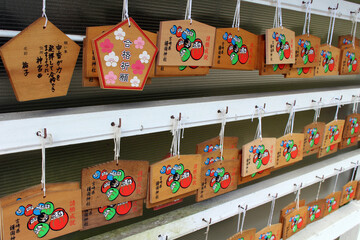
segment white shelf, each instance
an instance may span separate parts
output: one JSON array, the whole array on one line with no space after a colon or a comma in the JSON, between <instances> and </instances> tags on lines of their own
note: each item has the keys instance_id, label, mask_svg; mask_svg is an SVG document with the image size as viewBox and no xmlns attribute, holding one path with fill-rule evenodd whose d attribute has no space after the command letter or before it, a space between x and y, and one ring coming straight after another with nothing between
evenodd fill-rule
<instances>
[{"instance_id":1,"label":"white shelf","mask_svg":"<svg viewBox=\"0 0 360 240\"><path fill-rule=\"evenodd\" d=\"M300 232L287 239L289 240L310 240L335 239L340 236L349 231L353 228L360 224L360 201L352 201L347 205L342 207L333 213L316 222L312 223Z\"/></svg>"},{"instance_id":2,"label":"white shelf","mask_svg":"<svg viewBox=\"0 0 360 240\"><path fill-rule=\"evenodd\" d=\"M3 136L0 140L0 155L31 150L40 149L40 142L35 133L44 128L53 136L54 143L50 147L55 147L109 139L113 138L113 128L109 125L113 122L118 123L118 118L122 118L122 132L124 137L171 130L171 115L177 116L181 113L185 128L221 123L221 117L217 110L223 110L228 106L229 111L227 117L228 122L251 119L256 105L262 106L266 103L265 116L269 116L287 113L288 109L287 102L293 103L296 99L296 111L303 111L313 109L315 105L312 101L322 99L323 107L335 106L336 102L332 98L342 96L342 104L350 104L353 100L353 95L359 95L360 88L346 88L341 90L337 89L331 89L319 91L310 91L312 90L264 93L260 96L255 94L215 97L184 99L111 105L74 108L16 113L0 114L0 131Z\"/></svg>"},{"instance_id":3,"label":"white shelf","mask_svg":"<svg viewBox=\"0 0 360 240\"><path fill-rule=\"evenodd\" d=\"M360 156L360 149L353 151L330 158L325 161L315 163L309 166L304 167L261 182L226 194L167 213L138 223L90 238L91 240L108 239L123 239L127 240L136 239L156 239L159 234L168 236L168 239L175 239L206 227L206 223L201 219L212 219L212 224L217 223L234 216L238 214L238 205L248 205L248 209L252 209L271 201L271 199L268 194L274 195L278 192L278 197L280 197L293 193L295 189L294 184L298 184L303 183L303 188L316 183L320 180L315 177L324 175L325 178L333 177L338 172L333 169L342 167L347 171L355 166L350 162L356 162ZM332 238L317 238L317 240L322 239L334 239ZM342 218L339 218L339 223L342 223ZM333 227L330 232L337 230ZM345 232L348 227L344 227ZM335 235L340 232L340 228L338 231Z\"/></svg>"}]
</instances>

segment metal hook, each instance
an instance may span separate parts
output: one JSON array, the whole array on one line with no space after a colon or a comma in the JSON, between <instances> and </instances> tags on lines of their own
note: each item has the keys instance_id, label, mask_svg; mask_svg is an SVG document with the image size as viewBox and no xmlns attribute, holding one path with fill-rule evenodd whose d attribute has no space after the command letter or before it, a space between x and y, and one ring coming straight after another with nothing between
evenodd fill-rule
<instances>
[{"instance_id":1,"label":"metal hook","mask_svg":"<svg viewBox=\"0 0 360 240\"><path fill-rule=\"evenodd\" d=\"M343 95L341 95L340 99L337 97L333 98L336 100L341 101L343 97Z\"/></svg>"},{"instance_id":2,"label":"metal hook","mask_svg":"<svg viewBox=\"0 0 360 240\"><path fill-rule=\"evenodd\" d=\"M350 15L351 14L359 13L360 12L360 8L356 11L350 11Z\"/></svg>"},{"instance_id":3,"label":"metal hook","mask_svg":"<svg viewBox=\"0 0 360 240\"><path fill-rule=\"evenodd\" d=\"M41 131L37 131L36 134L37 136L42 137L45 139L47 138L47 130L48 129L44 128L43 133Z\"/></svg>"},{"instance_id":4,"label":"metal hook","mask_svg":"<svg viewBox=\"0 0 360 240\"><path fill-rule=\"evenodd\" d=\"M228 114L228 106L226 106L226 112L224 113ZM216 112L221 113L222 111L220 109Z\"/></svg>"},{"instance_id":5,"label":"metal hook","mask_svg":"<svg viewBox=\"0 0 360 240\"><path fill-rule=\"evenodd\" d=\"M302 188L303 184L301 181L300 188ZM298 186L295 182L294 185L294 186Z\"/></svg>"},{"instance_id":6,"label":"metal hook","mask_svg":"<svg viewBox=\"0 0 360 240\"><path fill-rule=\"evenodd\" d=\"M180 111L178 121L181 121L181 113ZM174 114L173 116L172 114L171 119L175 119Z\"/></svg>"},{"instance_id":7,"label":"metal hook","mask_svg":"<svg viewBox=\"0 0 360 240\"><path fill-rule=\"evenodd\" d=\"M269 193L268 196L273 198L277 198L278 197L278 193L277 192L275 196L271 195L271 193Z\"/></svg>"},{"instance_id":8,"label":"metal hook","mask_svg":"<svg viewBox=\"0 0 360 240\"><path fill-rule=\"evenodd\" d=\"M317 103L318 101L318 103L322 102L322 96L319 101L313 100L311 101Z\"/></svg>"},{"instance_id":9,"label":"metal hook","mask_svg":"<svg viewBox=\"0 0 360 240\"><path fill-rule=\"evenodd\" d=\"M339 4L338 2L336 8L334 8L328 7L328 10L337 10L339 6Z\"/></svg>"},{"instance_id":10,"label":"metal hook","mask_svg":"<svg viewBox=\"0 0 360 240\"><path fill-rule=\"evenodd\" d=\"M343 171L343 167L339 168L341 169L334 168L334 170L341 172Z\"/></svg>"},{"instance_id":11,"label":"metal hook","mask_svg":"<svg viewBox=\"0 0 360 240\"><path fill-rule=\"evenodd\" d=\"M158 240L168 240L168 236L167 235L163 235L161 234L159 235L158 236Z\"/></svg>"},{"instance_id":12,"label":"metal hook","mask_svg":"<svg viewBox=\"0 0 360 240\"><path fill-rule=\"evenodd\" d=\"M212 219L210 218L208 222L207 220L203 218L202 221L206 222L207 224L207 229L205 233L206 234L206 238L205 239L207 240L208 238L209 229Z\"/></svg>"},{"instance_id":13,"label":"metal hook","mask_svg":"<svg viewBox=\"0 0 360 240\"><path fill-rule=\"evenodd\" d=\"M266 105L266 103L264 103L263 109L265 109ZM255 105L255 108L259 108L259 106L257 105Z\"/></svg>"},{"instance_id":14,"label":"metal hook","mask_svg":"<svg viewBox=\"0 0 360 240\"><path fill-rule=\"evenodd\" d=\"M116 127L121 128L121 118L119 118L119 125ZM111 125L112 126L114 127L115 126L115 122L112 122Z\"/></svg>"},{"instance_id":15,"label":"metal hook","mask_svg":"<svg viewBox=\"0 0 360 240\"><path fill-rule=\"evenodd\" d=\"M296 104L296 100L295 99L293 104L292 104L288 102L286 102L286 105L293 106L293 108Z\"/></svg>"},{"instance_id":16,"label":"metal hook","mask_svg":"<svg viewBox=\"0 0 360 240\"><path fill-rule=\"evenodd\" d=\"M316 178L321 179L321 180L323 183L325 179L323 174L322 177L316 176Z\"/></svg>"},{"instance_id":17,"label":"metal hook","mask_svg":"<svg viewBox=\"0 0 360 240\"><path fill-rule=\"evenodd\" d=\"M351 164L358 165L359 165L359 161L355 162L351 162Z\"/></svg>"},{"instance_id":18,"label":"metal hook","mask_svg":"<svg viewBox=\"0 0 360 240\"><path fill-rule=\"evenodd\" d=\"M303 1L303 4L308 3L312 3L314 1L312 0L310 1L306 1L308 2Z\"/></svg>"}]
</instances>

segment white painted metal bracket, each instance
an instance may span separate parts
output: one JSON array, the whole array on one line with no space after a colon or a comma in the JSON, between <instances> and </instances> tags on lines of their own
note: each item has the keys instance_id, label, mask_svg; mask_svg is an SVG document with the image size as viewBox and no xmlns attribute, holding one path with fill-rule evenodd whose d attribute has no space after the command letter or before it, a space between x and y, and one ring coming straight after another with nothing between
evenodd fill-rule
<instances>
[{"instance_id":1,"label":"white painted metal bracket","mask_svg":"<svg viewBox=\"0 0 360 240\"><path fill-rule=\"evenodd\" d=\"M332 98L342 96L341 104L349 104L353 102L353 95L359 96L360 88L350 88L348 89L335 89L324 91L314 91L308 90L302 91L263 93L259 96L258 94L239 95L216 97L171 100L165 101L147 102L113 105L64 109L58 109L54 111L35 111L27 113L14 113L0 114L0 131L3 136L0 140L0 155L31 150L40 149L39 140L35 133L44 128L53 136L53 143L50 147L62 146L109 139L113 138L113 129L111 122L118 122L120 117L122 120L122 133L123 137L138 135L171 130L171 115L177 116L181 113L185 128L221 123L221 115L217 112L228 107L227 122L251 119L256 105L262 106L266 103L265 116L269 116L287 113L288 109L286 103L296 101L296 111L312 110L315 105L312 100L319 101L322 97L323 107L335 106L336 102Z\"/></svg>"}]
</instances>

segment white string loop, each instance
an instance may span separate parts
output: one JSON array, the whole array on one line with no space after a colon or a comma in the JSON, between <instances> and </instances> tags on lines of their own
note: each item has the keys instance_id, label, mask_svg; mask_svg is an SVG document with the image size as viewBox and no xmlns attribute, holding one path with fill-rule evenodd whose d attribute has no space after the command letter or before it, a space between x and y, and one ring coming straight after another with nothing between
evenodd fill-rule
<instances>
[{"instance_id":1,"label":"white string loop","mask_svg":"<svg viewBox=\"0 0 360 240\"><path fill-rule=\"evenodd\" d=\"M355 175L356 169L357 171L359 164L358 166L358 162L357 161L356 165L353 170L352 174L351 181L354 181Z\"/></svg>"},{"instance_id":2,"label":"white string loop","mask_svg":"<svg viewBox=\"0 0 360 240\"><path fill-rule=\"evenodd\" d=\"M317 102L314 111L315 109L315 112L313 122L317 122L317 121L320 116L321 108L321 104L322 102L320 101L318 102Z\"/></svg>"},{"instance_id":3,"label":"white string loop","mask_svg":"<svg viewBox=\"0 0 360 240\"><path fill-rule=\"evenodd\" d=\"M338 120L338 113L341 106L340 101L341 101L339 97L337 100L336 98L337 102L337 106L334 118L334 120Z\"/></svg>"},{"instance_id":4,"label":"white string loop","mask_svg":"<svg viewBox=\"0 0 360 240\"><path fill-rule=\"evenodd\" d=\"M191 12L192 10L192 0L187 0L187 4L185 14L185 20L190 20L190 24L192 24Z\"/></svg>"},{"instance_id":5,"label":"white string loop","mask_svg":"<svg viewBox=\"0 0 360 240\"><path fill-rule=\"evenodd\" d=\"M221 116L222 120L221 125L221 129L219 135L220 142L220 146L221 158L219 159L223 160L223 156L224 140L225 131L226 119L226 114L227 116L226 110L222 110L224 111L221 111Z\"/></svg>"},{"instance_id":6,"label":"white string loop","mask_svg":"<svg viewBox=\"0 0 360 240\"><path fill-rule=\"evenodd\" d=\"M271 226L272 222L273 215L275 206L275 203L276 197L272 196L273 199L272 200L271 208L269 217L268 222L268 226Z\"/></svg>"},{"instance_id":7,"label":"white string loop","mask_svg":"<svg viewBox=\"0 0 360 240\"><path fill-rule=\"evenodd\" d=\"M254 115L257 114L259 122L258 123L258 124L254 139L255 140L259 138L262 140L262 118L265 112L265 109L263 107L257 106L254 111L252 116L252 120L253 122Z\"/></svg>"},{"instance_id":8,"label":"white string loop","mask_svg":"<svg viewBox=\"0 0 360 240\"><path fill-rule=\"evenodd\" d=\"M353 108L352 112L355 113L357 113L358 106L359 102L359 98L360 97L356 96L354 98Z\"/></svg>"},{"instance_id":9,"label":"white string loop","mask_svg":"<svg viewBox=\"0 0 360 240\"><path fill-rule=\"evenodd\" d=\"M180 146L181 138L185 137L184 136L184 130L183 126L182 121L179 117L179 119L173 118L173 123L171 132L172 132L173 137L171 146L170 151L171 156L178 156L178 159L180 159Z\"/></svg>"},{"instance_id":10,"label":"white string loop","mask_svg":"<svg viewBox=\"0 0 360 240\"><path fill-rule=\"evenodd\" d=\"M311 1L309 1L305 3L306 5L305 20L303 30L303 34L304 36L307 32L308 36L310 33L309 31L311 18ZM306 33L306 29L307 27L307 31Z\"/></svg>"},{"instance_id":11,"label":"white string loop","mask_svg":"<svg viewBox=\"0 0 360 240\"><path fill-rule=\"evenodd\" d=\"M282 15L281 0L276 0L276 4L275 13L274 19L273 28L276 28L281 27L282 29Z\"/></svg>"},{"instance_id":12,"label":"white string loop","mask_svg":"<svg viewBox=\"0 0 360 240\"><path fill-rule=\"evenodd\" d=\"M284 135L286 135L290 133L292 137L294 124L295 114L295 109L294 105L291 104L289 116L288 120L284 133Z\"/></svg>"},{"instance_id":13,"label":"white string loop","mask_svg":"<svg viewBox=\"0 0 360 240\"><path fill-rule=\"evenodd\" d=\"M116 164L118 165L118 163L120 155L120 143L121 139L122 131L121 127L115 126L114 129L114 160L116 160Z\"/></svg>"},{"instance_id":14,"label":"white string loop","mask_svg":"<svg viewBox=\"0 0 360 240\"><path fill-rule=\"evenodd\" d=\"M130 27L131 26L128 12L128 0L123 0L123 4L122 17L122 21L126 20L127 18L129 26Z\"/></svg>"},{"instance_id":15,"label":"white string loop","mask_svg":"<svg viewBox=\"0 0 360 240\"><path fill-rule=\"evenodd\" d=\"M235 10L234 18L233 21L232 28L238 28L239 31L240 25L240 4L241 0L237 0L237 4Z\"/></svg>"},{"instance_id":16,"label":"white string loop","mask_svg":"<svg viewBox=\"0 0 360 240\"><path fill-rule=\"evenodd\" d=\"M354 16L352 18L352 26L351 35L353 36L352 41L353 48L355 48L355 40L356 36L357 24L357 20L358 12L357 10L354 14Z\"/></svg>"},{"instance_id":17,"label":"white string loop","mask_svg":"<svg viewBox=\"0 0 360 240\"><path fill-rule=\"evenodd\" d=\"M339 174L341 173L342 169L341 167L340 172L339 170L336 176L335 182L333 190L333 193L335 193L336 189L337 181L338 183Z\"/></svg>"},{"instance_id":18,"label":"white string loop","mask_svg":"<svg viewBox=\"0 0 360 240\"><path fill-rule=\"evenodd\" d=\"M42 164L41 168L42 170L41 183L42 189L44 196L45 198L46 196L46 159L46 155L45 151L47 142L48 144L52 144L53 143L52 136L51 134L46 134L46 136L39 135L41 141L42 159Z\"/></svg>"},{"instance_id":19,"label":"white string loop","mask_svg":"<svg viewBox=\"0 0 360 240\"><path fill-rule=\"evenodd\" d=\"M300 184L297 190L296 199L296 208L298 211L299 207L300 196L301 188L302 184Z\"/></svg>"},{"instance_id":20,"label":"white string loop","mask_svg":"<svg viewBox=\"0 0 360 240\"><path fill-rule=\"evenodd\" d=\"M46 28L48 22L48 18L46 14L46 0L43 0L42 15L42 17L45 17L45 23L43 27L44 28Z\"/></svg>"},{"instance_id":21,"label":"white string loop","mask_svg":"<svg viewBox=\"0 0 360 240\"><path fill-rule=\"evenodd\" d=\"M318 191L317 192L316 199L314 200L318 201L320 192L321 186L324 181L324 179L321 179L319 183Z\"/></svg>"},{"instance_id":22,"label":"white string loop","mask_svg":"<svg viewBox=\"0 0 360 240\"><path fill-rule=\"evenodd\" d=\"M333 34L334 30L335 22L337 11L337 9L333 9L335 10L332 10L332 13L330 19L328 34L327 39L327 44L331 46L332 42Z\"/></svg>"}]
</instances>

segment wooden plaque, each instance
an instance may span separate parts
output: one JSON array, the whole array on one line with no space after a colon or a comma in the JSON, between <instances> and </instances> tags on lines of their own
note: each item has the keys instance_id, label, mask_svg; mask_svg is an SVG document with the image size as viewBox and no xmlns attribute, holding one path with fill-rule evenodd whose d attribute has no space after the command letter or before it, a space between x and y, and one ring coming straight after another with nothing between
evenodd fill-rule
<instances>
[{"instance_id":1,"label":"wooden plaque","mask_svg":"<svg viewBox=\"0 0 360 240\"><path fill-rule=\"evenodd\" d=\"M136 90L142 90L149 74L151 67L154 62L157 52L157 48L147 36L135 22L132 18L129 18L130 26L128 20L123 21L97 37L93 39L93 47L95 51L95 57L99 80L102 88L111 89Z\"/></svg>"},{"instance_id":2,"label":"wooden plaque","mask_svg":"<svg viewBox=\"0 0 360 240\"><path fill-rule=\"evenodd\" d=\"M307 212L308 216L307 221L308 219L307 224L309 224L321 219L322 217L323 219L324 213L326 210L326 200L324 199L320 199L316 201L313 201L307 204L308 207Z\"/></svg>"},{"instance_id":3,"label":"wooden plaque","mask_svg":"<svg viewBox=\"0 0 360 240\"><path fill-rule=\"evenodd\" d=\"M257 139L247 144L242 147L242 161L241 176L244 177L251 175L258 172L269 168L274 167L275 163L276 155L275 151L276 138L264 138L262 139Z\"/></svg>"},{"instance_id":4,"label":"wooden plaque","mask_svg":"<svg viewBox=\"0 0 360 240\"><path fill-rule=\"evenodd\" d=\"M246 183L263 177L270 175L271 171L275 168L270 168L268 169L254 173L251 175L245 177L241 177L240 175L238 185Z\"/></svg>"},{"instance_id":5,"label":"wooden plaque","mask_svg":"<svg viewBox=\"0 0 360 240\"><path fill-rule=\"evenodd\" d=\"M343 188L340 200L340 206L342 206L353 200L355 198L355 194L357 189L357 181L351 181L344 185Z\"/></svg>"},{"instance_id":6,"label":"wooden plaque","mask_svg":"<svg viewBox=\"0 0 360 240\"><path fill-rule=\"evenodd\" d=\"M62 96L66 96L69 86L80 49L78 45L68 37L49 21L47 23L47 27L43 28L45 22L45 18L39 18L16 36L0 47L0 54L14 91L16 97L18 101L26 101L47 98Z\"/></svg>"},{"instance_id":7,"label":"wooden plaque","mask_svg":"<svg viewBox=\"0 0 360 240\"><path fill-rule=\"evenodd\" d=\"M356 200L360 200L360 181L357 181L357 186L355 198Z\"/></svg>"},{"instance_id":8,"label":"wooden plaque","mask_svg":"<svg viewBox=\"0 0 360 240\"><path fill-rule=\"evenodd\" d=\"M303 153L303 157L306 157L311 155L318 154L318 153L320 149L321 148L315 148L317 149L310 150L306 152Z\"/></svg>"},{"instance_id":9,"label":"wooden plaque","mask_svg":"<svg viewBox=\"0 0 360 240\"><path fill-rule=\"evenodd\" d=\"M286 206L282 209L281 209L280 213L280 217L279 222L282 223L283 223L284 218L288 215L295 210L296 206L296 202L294 202L296 201L292 202ZM299 201L299 207L301 207L305 206L305 201L304 199Z\"/></svg>"},{"instance_id":10,"label":"wooden plaque","mask_svg":"<svg viewBox=\"0 0 360 240\"><path fill-rule=\"evenodd\" d=\"M266 35L265 39L266 45L265 50L266 48L266 64L295 64L295 32L284 27L280 27L278 28L266 29Z\"/></svg>"},{"instance_id":11,"label":"wooden plaque","mask_svg":"<svg viewBox=\"0 0 360 240\"><path fill-rule=\"evenodd\" d=\"M304 153L309 153L313 150L320 148L323 142L325 127L325 123L321 122L313 122L313 123L306 125L303 130L304 136Z\"/></svg>"},{"instance_id":12,"label":"wooden plaque","mask_svg":"<svg viewBox=\"0 0 360 240\"><path fill-rule=\"evenodd\" d=\"M84 44L86 44L86 52L84 47L84 53L86 53L86 61L82 63L85 65L86 73L86 77L91 78L91 77L98 78L98 74L97 70L96 61L94 50L92 45L92 41L93 39L114 27L114 25L109 25L105 26L86 27L86 40L84 40Z\"/></svg>"},{"instance_id":13,"label":"wooden plaque","mask_svg":"<svg viewBox=\"0 0 360 240\"><path fill-rule=\"evenodd\" d=\"M180 159L176 156L168 158L151 165L150 168L150 203L157 203L167 199L177 197L186 193L192 192L200 187L201 161L201 155L197 154L192 155L180 155Z\"/></svg>"},{"instance_id":14,"label":"wooden plaque","mask_svg":"<svg viewBox=\"0 0 360 240\"><path fill-rule=\"evenodd\" d=\"M347 138L357 136L360 134L359 128L359 124L358 122L360 118L360 114L356 113L352 113L354 114L351 114L346 117L343 132L343 138Z\"/></svg>"},{"instance_id":15,"label":"wooden plaque","mask_svg":"<svg viewBox=\"0 0 360 240\"><path fill-rule=\"evenodd\" d=\"M319 60L318 55L320 54L319 49L320 49L321 39L318 37L311 35L306 34L304 35L296 36L295 41L296 46L295 49L295 63L292 68L304 68L309 67L313 68L317 66Z\"/></svg>"},{"instance_id":16,"label":"wooden plaque","mask_svg":"<svg viewBox=\"0 0 360 240\"><path fill-rule=\"evenodd\" d=\"M326 210L324 212L324 217L335 211L339 208L340 200L342 192L340 191L337 192L329 194L325 199L326 201Z\"/></svg>"},{"instance_id":17,"label":"wooden plaque","mask_svg":"<svg viewBox=\"0 0 360 240\"><path fill-rule=\"evenodd\" d=\"M4 239L51 239L82 229L81 206L81 189L75 190L67 190L51 192L47 192L45 199L42 193L25 198L8 205L2 208L2 215L3 223L2 231Z\"/></svg>"},{"instance_id":18,"label":"wooden plaque","mask_svg":"<svg viewBox=\"0 0 360 240\"><path fill-rule=\"evenodd\" d=\"M265 35L260 35L259 38L259 46L258 63L259 75L271 75L288 74L290 71L290 65L288 64L274 64L266 65L266 61L265 44Z\"/></svg>"},{"instance_id":19,"label":"wooden plaque","mask_svg":"<svg viewBox=\"0 0 360 240\"><path fill-rule=\"evenodd\" d=\"M145 199L147 185L149 164L148 161L139 161L119 160L118 166L115 161L105 163L82 169L82 177L81 181L82 195L82 202L83 210L89 209L93 209L104 206L111 205L115 203L130 201L141 199Z\"/></svg>"},{"instance_id":20,"label":"wooden plaque","mask_svg":"<svg viewBox=\"0 0 360 240\"><path fill-rule=\"evenodd\" d=\"M317 157L320 158L326 156L327 156L336 152L337 152L338 148L338 144L334 144L327 147L323 148L322 147L320 148L319 149Z\"/></svg>"},{"instance_id":21,"label":"wooden plaque","mask_svg":"<svg viewBox=\"0 0 360 240\"><path fill-rule=\"evenodd\" d=\"M341 142L343 134L343 130L345 122L345 120L333 120L325 125L325 132L323 141L322 146L322 148L325 148L331 145Z\"/></svg>"},{"instance_id":22,"label":"wooden plaque","mask_svg":"<svg viewBox=\"0 0 360 240\"><path fill-rule=\"evenodd\" d=\"M235 147L235 149L224 149L223 160L220 160L221 155L220 150L210 153L206 154L202 154L201 175L200 180L201 184L196 197L197 202L205 200L237 189L238 178L240 175L240 162L238 158L238 151Z\"/></svg>"},{"instance_id":23,"label":"wooden plaque","mask_svg":"<svg viewBox=\"0 0 360 240\"><path fill-rule=\"evenodd\" d=\"M158 35L159 34L151 32L144 30L143 31L150 40L154 45L157 45L157 41ZM156 61L157 60L155 60L150 69L147 82L145 83L148 84L149 80L149 78L151 78L155 77Z\"/></svg>"},{"instance_id":24,"label":"wooden plaque","mask_svg":"<svg viewBox=\"0 0 360 240\"><path fill-rule=\"evenodd\" d=\"M291 67L289 73L283 76L285 76L285 78L313 78L314 76L315 68L304 67L302 68L297 68Z\"/></svg>"},{"instance_id":25,"label":"wooden plaque","mask_svg":"<svg viewBox=\"0 0 360 240\"><path fill-rule=\"evenodd\" d=\"M258 53L258 36L247 31L242 29L234 28L217 28L216 31L215 47L212 68L219 69L251 70L255 70L258 60L257 61Z\"/></svg>"},{"instance_id":26,"label":"wooden plaque","mask_svg":"<svg viewBox=\"0 0 360 240\"><path fill-rule=\"evenodd\" d=\"M340 70L339 68L340 75L360 74L360 67L358 62L360 59L359 60L360 54L360 47L355 45L355 49L352 45L350 46L341 48L340 61Z\"/></svg>"},{"instance_id":27,"label":"wooden plaque","mask_svg":"<svg viewBox=\"0 0 360 240\"><path fill-rule=\"evenodd\" d=\"M303 159L304 134L300 133L294 133L292 134L288 134L277 139L276 142L276 155L275 168L285 166L294 163Z\"/></svg>"},{"instance_id":28,"label":"wooden plaque","mask_svg":"<svg viewBox=\"0 0 360 240\"><path fill-rule=\"evenodd\" d=\"M215 138L210 139L200 143L196 145L196 153L199 154L210 153L218 149L220 149L220 139L219 137L215 137ZM232 149L237 147L238 143L238 137L224 137L224 145L223 149Z\"/></svg>"},{"instance_id":29,"label":"wooden plaque","mask_svg":"<svg viewBox=\"0 0 360 240\"><path fill-rule=\"evenodd\" d=\"M340 48L349 46L353 46L352 45L353 36L351 35L341 35L343 36L339 36L338 43L338 47ZM360 42L358 38L355 38L355 46L359 46L360 44Z\"/></svg>"},{"instance_id":30,"label":"wooden plaque","mask_svg":"<svg viewBox=\"0 0 360 240\"><path fill-rule=\"evenodd\" d=\"M190 24L190 20L175 20L171 21L164 21L160 22L159 39L158 45L159 49L158 65L163 66L211 66L213 58L215 37L215 27L204 24L194 20Z\"/></svg>"},{"instance_id":31,"label":"wooden plaque","mask_svg":"<svg viewBox=\"0 0 360 240\"><path fill-rule=\"evenodd\" d=\"M256 229L254 228L251 229L245 230L243 232L239 232L234 235L226 240L255 240Z\"/></svg>"},{"instance_id":32,"label":"wooden plaque","mask_svg":"<svg viewBox=\"0 0 360 240\"><path fill-rule=\"evenodd\" d=\"M346 138L342 138L342 141L339 143L338 148L341 149L347 148L349 147L356 146L358 142L358 137L356 136L352 137Z\"/></svg>"},{"instance_id":33,"label":"wooden plaque","mask_svg":"<svg viewBox=\"0 0 360 240\"><path fill-rule=\"evenodd\" d=\"M270 240L274 239L277 240L281 238L282 230L282 224L280 223L275 224L270 226L268 226L259 231L255 234L255 239L258 240L258 239L265 240L269 239Z\"/></svg>"},{"instance_id":34,"label":"wooden plaque","mask_svg":"<svg viewBox=\"0 0 360 240\"><path fill-rule=\"evenodd\" d=\"M326 44L322 44L320 48L319 53L320 53L318 57L319 59L318 64L315 69L315 76L322 76L339 75L340 52L340 49Z\"/></svg>"},{"instance_id":35,"label":"wooden plaque","mask_svg":"<svg viewBox=\"0 0 360 240\"><path fill-rule=\"evenodd\" d=\"M303 206L298 209L295 209L284 218L284 220L282 238L284 240L297 233L306 227L307 223L307 211L308 207L307 206Z\"/></svg>"},{"instance_id":36,"label":"wooden plaque","mask_svg":"<svg viewBox=\"0 0 360 240\"><path fill-rule=\"evenodd\" d=\"M187 66L158 66L157 64L156 69L156 77L165 77L184 76L203 76L208 74L209 72L209 67Z\"/></svg>"},{"instance_id":37,"label":"wooden plaque","mask_svg":"<svg viewBox=\"0 0 360 240\"><path fill-rule=\"evenodd\" d=\"M96 77L87 77L86 74L86 65L88 46L87 42L87 38L84 38L83 43L83 47L82 66L82 86L85 87L100 87L99 79ZM95 64L95 68L96 70L96 66Z\"/></svg>"},{"instance_id":38,"label":"wooden plaque","mask_svg":"<svg viewBox=\"0 0 360 240\"><path fill-rule=\"evenodd\" d=\"M117 222L140 216L142 216L143 212L143 200L128 201L120 203L117 203L94 209L83 210L82 214L83 230L85 230L105 225Z\"/></svg>"}]
</instances>

